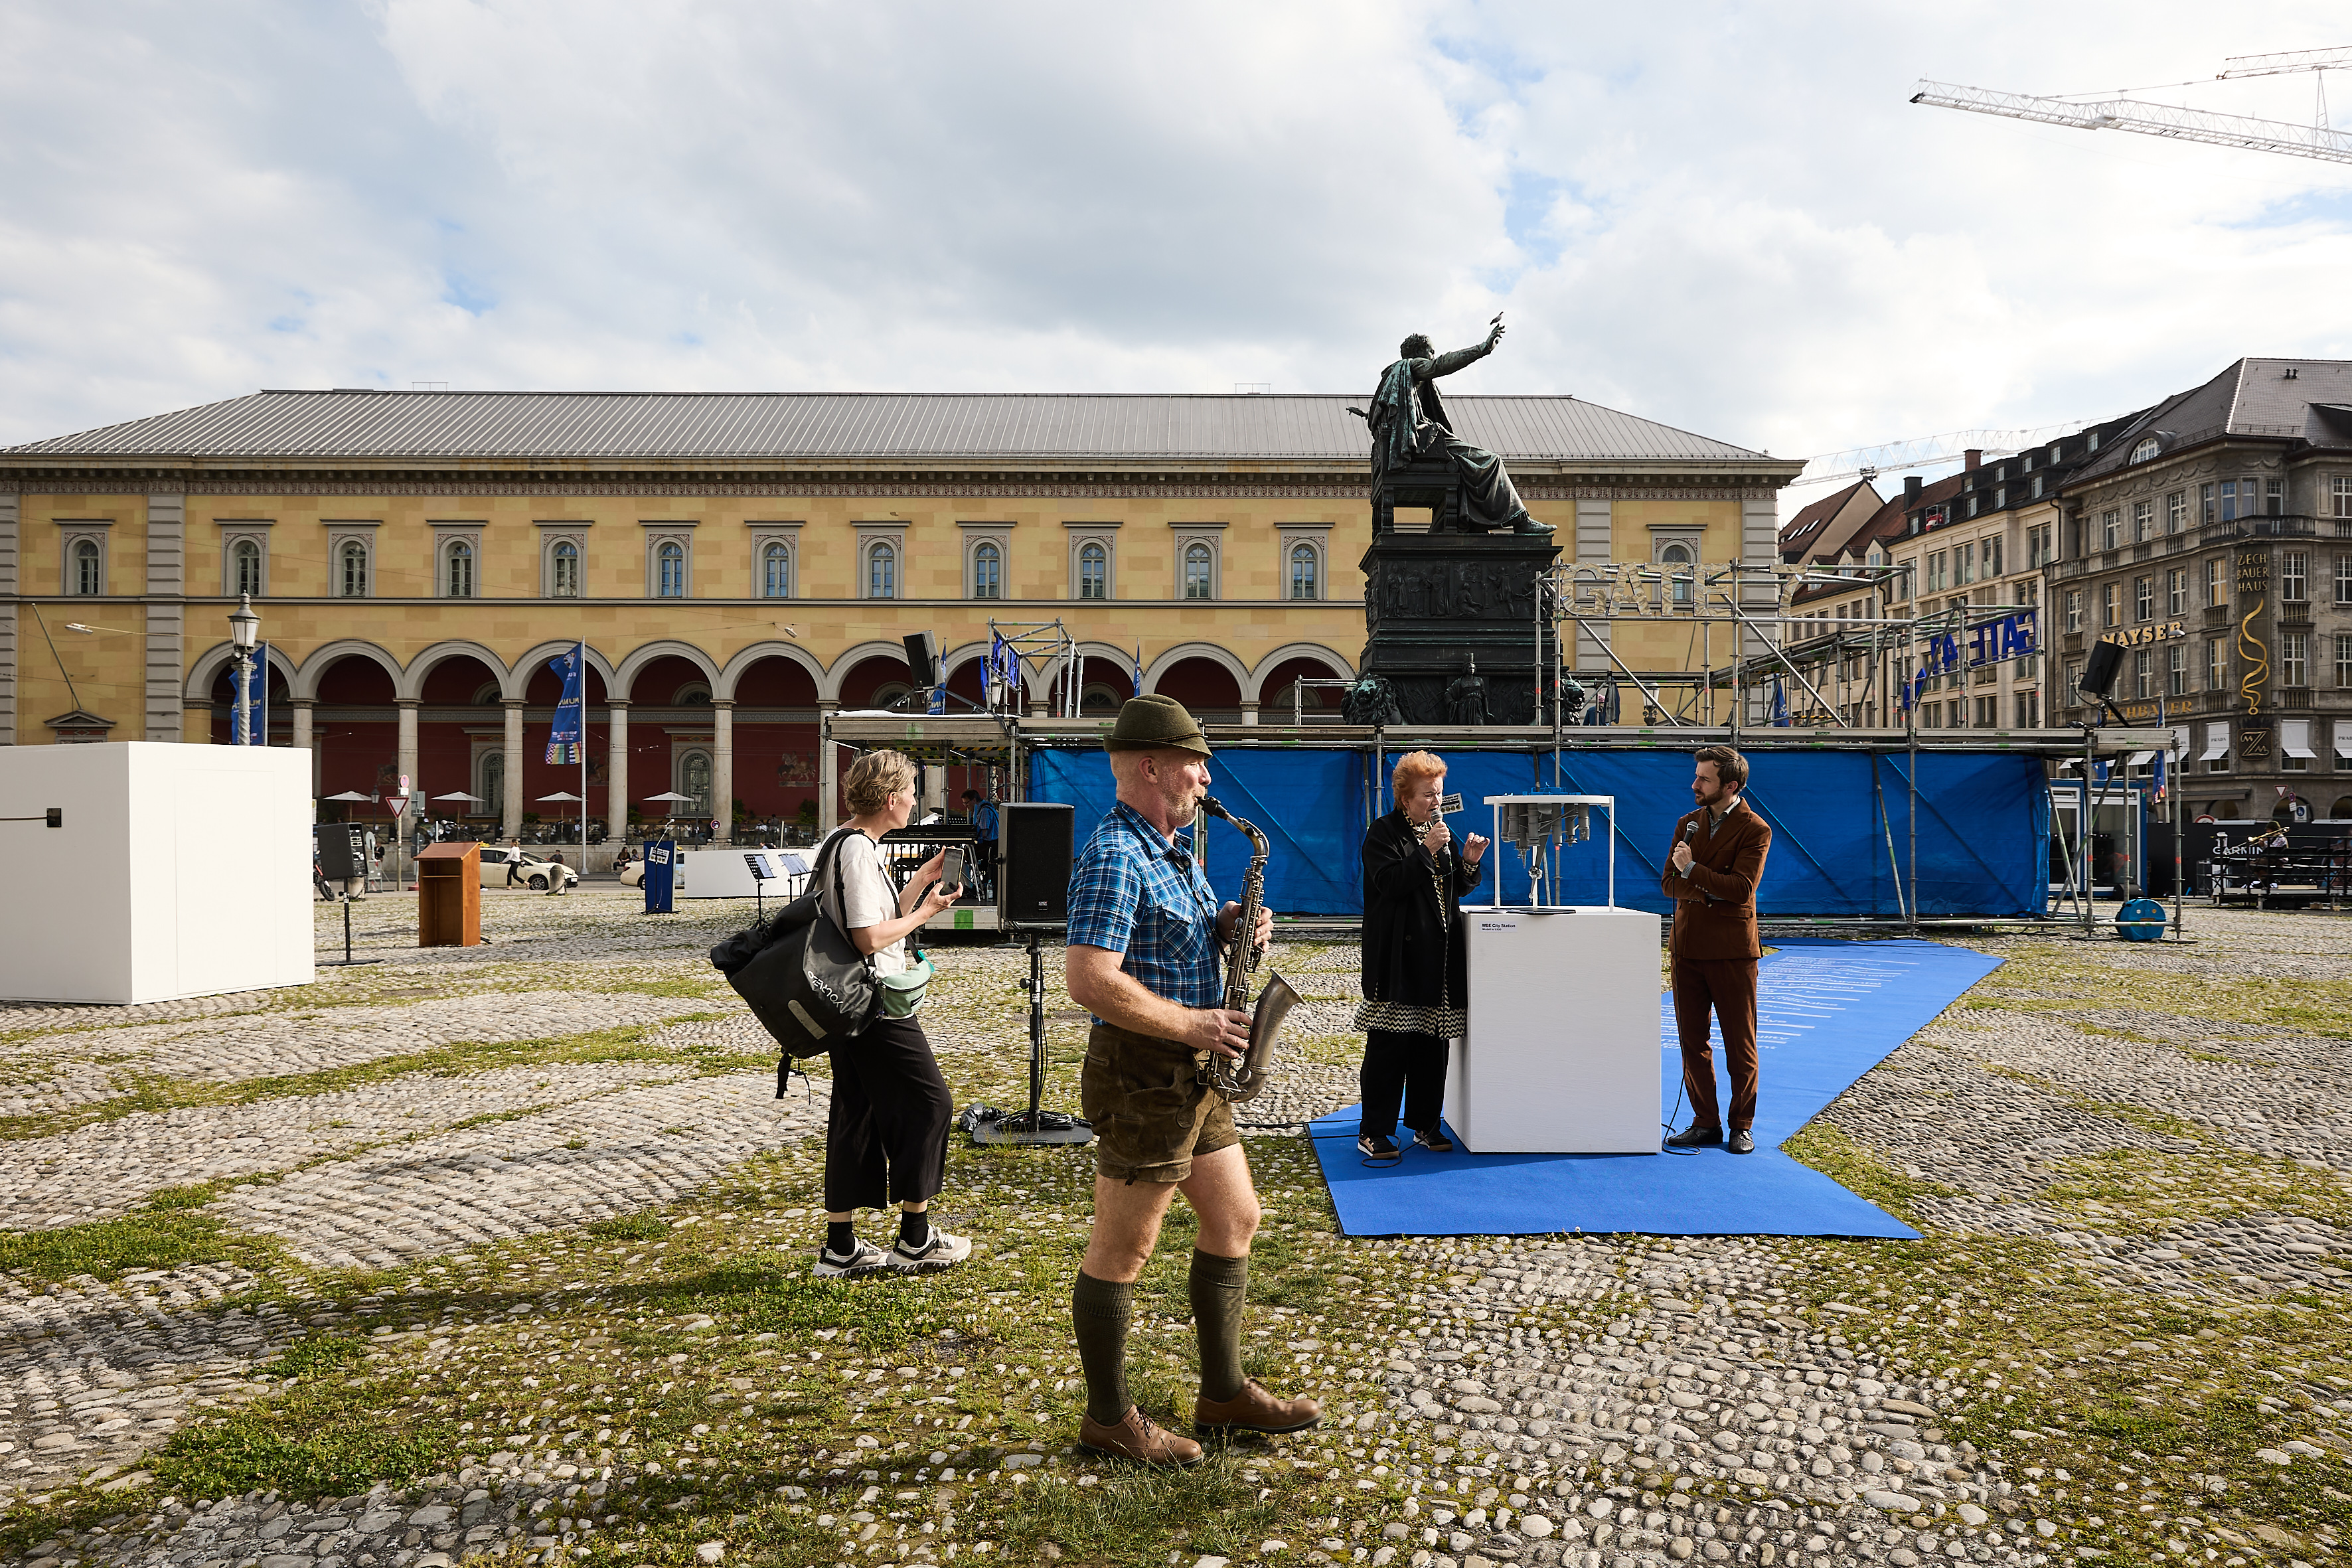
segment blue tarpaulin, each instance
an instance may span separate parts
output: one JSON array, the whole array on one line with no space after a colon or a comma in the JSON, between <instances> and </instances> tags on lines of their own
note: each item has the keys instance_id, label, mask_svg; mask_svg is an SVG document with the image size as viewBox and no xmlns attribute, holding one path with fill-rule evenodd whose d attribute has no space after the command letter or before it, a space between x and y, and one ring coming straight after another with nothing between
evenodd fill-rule
<instances>
[{"instance_id":1,"label":"blue tarpaulin","mask_svg":"<svg viewBox=\"0 0 2352 1568\"><path fill-rule=\"evenodd\" d=\"M1910 752L1756 752L1748 799L1775 830L1759 903L1766 916L1895 917L1906 912L1911 894ZM1920 752L1917 862L1921 915L2039 916L2045 909L2050 819L2049 791L2039 757L2009 753ZM1359 916L1368 752L1346 748L1228 749L1213 759L1213 794L1270 837L1266 902L1280 914ZM1675 821L1690 807L1691 758L1679 751L1567 752L1555 781L1550 753L1447 752L1447 791L1464 795L1466 809L1449 819L1457 835L1493 832L1487 795L1559 793L1614 795L1618 804L1617 903L1663 913L1671 910L1658 880ZM1081 842L1112 802L1115 789L1104 752L1043 749L1031 752L1030 798L1072 803ZM1605 900L1604 816L1595 811L1593 841L1564 851L1555 902L1600 903ZM1237 898L1248 842L1224 824L1216 824L1209 846L1211 879L1221 898ZM1515 848L1490 849L1486 865L1501 868L1506 901L1525 900L1528 885ZM1493 872L1473 900L1493 900Z\"/></svg>"}]
</instances>

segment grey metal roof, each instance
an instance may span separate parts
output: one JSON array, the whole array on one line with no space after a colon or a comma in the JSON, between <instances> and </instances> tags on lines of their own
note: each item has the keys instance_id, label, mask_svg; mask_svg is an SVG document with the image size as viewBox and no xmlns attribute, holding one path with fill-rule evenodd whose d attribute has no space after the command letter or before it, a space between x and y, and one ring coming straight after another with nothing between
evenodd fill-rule
<instances>
[{"instance_id":1,"label":"grey metal roof","mask_svg":"<svg viewBox=\"0 0 2352 1568\"><path fill-rule=\"evenodd\" d=\"M1297 395L803 394L268 391L2 449L0 455L56 458L324 459L828 460L840 459L1366 460L1370 447L1364 425L1346 409L1369 398ZM1567 396L1463 395L1446 400L1460 436L1516 460L1766 461L1760 454Z\"/></svg>"},{"instance_id":2,"label":"grey metal roof","mask_svg":"<svg viewBox=\"0 0 2352 1568\"><path fill-rule=\"evenodd\" d=\"M2297 360L2250 357L2233 363L2205 384L2175 395L2152 408L2136 424L2116 435L2109 447L2076 472L2074 481L2102 478L2130 465L2130 451L2143 435L2160 434L2166 451L2230 436L2297 439L2326 447L2348 445L2345 418L2333 411L2336 404L2352 401L2352 361Z\"/></svg>"}]
</instances>

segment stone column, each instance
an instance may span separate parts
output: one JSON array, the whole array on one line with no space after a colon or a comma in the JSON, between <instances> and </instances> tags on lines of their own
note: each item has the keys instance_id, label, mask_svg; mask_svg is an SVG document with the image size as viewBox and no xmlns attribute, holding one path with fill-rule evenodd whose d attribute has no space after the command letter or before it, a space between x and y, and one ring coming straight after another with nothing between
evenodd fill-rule
<instances>
[{"instance_id":1,"label":"stone column","mask_svg":"<svg viewBox=\"0 0 2352 1568\"><path fill-rule=\"evenodd\" d=\"M1258 725L1260 703L1244 699L1240 708L1242 724L1245 726L1254 726Z\"/></svg>"},{"instance_id":2,"label":"stone column","mask_svg":"<svg viewBox=\"0 0 2352 1568\"><path fill-rule=\"evenodd\" d=\"M733 801L733 767L732 700L713 700L712 808L713 812L712 837L714 843L730 841Z\"/></svg>"},{"instance_id":3,"label":"stone column","mask_svg":"<svg viewBox=\"0 0 2352 1568\"><path fill-rule=\"evenodd\" d=\"M523 755L523 700L509 699L503 700L505 718L502 745L504 763L502 821L502 836L510 840L519 837L524 807Z\"/></svg>"},{"instance_id":4,"label":"stone column","mask_svg":"<svg viewBox=\"0 0 2352 1568\"><path fill-rule=\"evenodd\" d=\"M826 721L839 708L838 700L821 699L818 704L819 728L818 757L819 768L819 829L822 834L830 834L838 825L837 799L840 784L835 748L827 732Z\"/></svg>"},{"instance_id":5,"label":"stone column","mask_svg":"<svg viewBox=\"0 0 2352 1568\"><path fill-rule=\"evenodd\" d=\"M187 702L184 704L182 741L192 743L212 743L212 731L213 709L210 703Z\"/></svg>"},{"instance_id":6,"label":"stone column","mask_svg":"<svg viewBox=\"0 0 2352 1568\"><path fill-rule=\"evenodd\" d=\"M627 828L628 790L628 701L612 700L608 702L608 752L607 777L608 834L616 846L625 842Z\"/></svg>"},{"instance_id":7,"label":"stone column","mask_svg":"<svg viewBox=\"0 0 2352 1568\"><path fill-rule=\"evenodd\" d=\"M409 780L413 795L422 796L422 784L418 777L418 700L401 700L396 702L397 718L396 773ZM411 826L425 814L420 804L410 815L406 824Z\"/></svg>"},{"instance_id":8,"label":"stone column","mask_svg":"<svg viewBox=\"0 0 2352 1568\"><path fill-rule=\"evenodd\" d=\"M315 750L313 722L315 703L308 700L293 700L292 705L292 746L296 749L311 752L309 768L310 794L315 798L319 793L320 764Z\"/></svg>"}]
</instances>

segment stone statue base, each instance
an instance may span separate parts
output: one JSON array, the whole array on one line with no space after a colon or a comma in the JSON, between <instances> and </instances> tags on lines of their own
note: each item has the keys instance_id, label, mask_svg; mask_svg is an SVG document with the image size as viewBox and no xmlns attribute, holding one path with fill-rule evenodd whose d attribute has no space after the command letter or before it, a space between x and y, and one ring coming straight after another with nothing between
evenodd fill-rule
<instances>
[{"instance_id":1,"label":"stone statue base","mask_svg":"<svg viewBox=\"0 0 2352 1568\"><path fill-rule=\"evenodd\" d=\"M1368 638L1358 668L1391 684L1405 722L1415 725L1479 722L1521 725L1549 721L1549 712L1538 714L1538 582L1561 552L1551 537L1539 535L1379 533L1360 563L1365 574ZM1546 636L1542 674L1549 676L1551 644Z\"/></svg>"}]
</instances>

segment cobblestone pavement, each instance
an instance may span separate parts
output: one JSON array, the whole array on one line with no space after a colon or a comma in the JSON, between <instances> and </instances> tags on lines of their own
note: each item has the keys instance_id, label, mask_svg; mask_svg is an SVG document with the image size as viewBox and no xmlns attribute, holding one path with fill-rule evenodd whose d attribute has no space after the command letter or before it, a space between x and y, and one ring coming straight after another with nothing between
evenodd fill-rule
<instances>
[{"instance_id":1,"label":"cobblestone pavement","mask_svg":"<svg viewBox=\"0 0 2352 1568\"><path fill-rule=\"evenodd\" d=\"M1270 1319L1299 1378L1363 1376L1292 1480L1380 1493L1392 1507L1255 1556L1430 1568L1676 1563L2165 1561L2320 1563L2341 1550L2340 1507L2321 1501L2285 1529L2230 1511L2247 1484L2201 1452L2137 1452L2127 1479L2076 1480L2055 1432L2011 1428L2005 1411L2073 1369L1987 1331L2005 1309L1967 1268L2031 1244L2127 1301L2279 1322L2344 1289L2352 1152L2351 930L2329 916L2195 912L2197 945L2100 947L2092 980L2048 934L1972 942L2011 962L1834 1103L1812 1130L1827 1170L1913 1217L1929 1244L1582 1237L1328 1243L1323 1268L1361 1308L1353 1321ZM155 1500L140 1468L176 1430L265 1394L255 1371L318 1327L375 1328L384 1354L434 1331L401 1327L393 1292L330 1302L300 1283L327 1270L416 1268L684 1202L822 1138L825 1079L775 1100L768 1043L704 963L701 952L749 912L728 905L649 921L630 895L594 888L570 899L489 897L485 949L406 948L405 901L378 898L353 911L372 968L325 972L313 988L128 1009L0 1007L0 1120L15 1147L0 1173L0 1230L114 1245L106 1227L171 1209L264 1249L236 1261L79 1272L11 1268L0 1293L0 1502L113 1486L142 1510L28 1543L34 1563L170 1563L192 1568L436 1568L471 1553L539 1562L608 1549L595 1517L657 1468L616 1429L569 1432L554 1455L481 1443L447 1474L323 1500L263 1491ZM908 1492L777 1493L817 1562L943 1562L981 1545L953 1530L958 1488L1000 1489L1085 1468L1061 1447L957 1456L901 1440ZM1304 999L1275 1086L1242 1111L1260 1138L1354 1100L1353 949L1329 947L1279 955ZM950 948L929 1026L961 1098L1003 1100L1024 1079L1021 953ZM2334 1363L2271 1381L2261 1405L2287 1425L2262 1463L2352 1502L2352 1384ZM2200 1331L2158 1325L2094 1356L2144 1379L2144 1404L2192 1394ZM597 1282L611 1256L538 1265L518 1312ZM957 1194L1011 1260L1047 1220ZM877 1455L805 1457L806 1487L878 1481ZM1061 1083L1086 1022L1057 995L1052 1026ZM818 1218L805 1205L762 1221L809 1245ZM950 1527L908 1533L927 1510ZM1050 1217L1082 1236L1076 1205Z\"/></svg>"}]
</instances>

